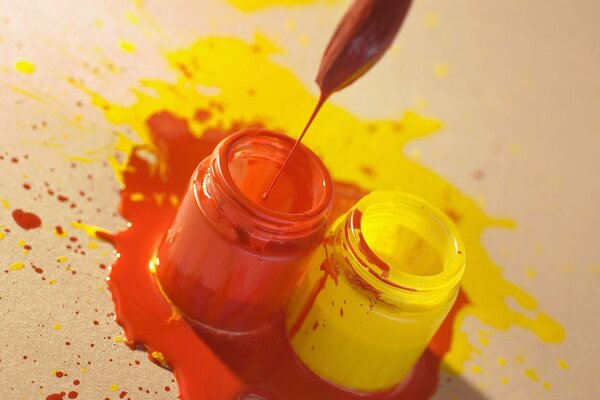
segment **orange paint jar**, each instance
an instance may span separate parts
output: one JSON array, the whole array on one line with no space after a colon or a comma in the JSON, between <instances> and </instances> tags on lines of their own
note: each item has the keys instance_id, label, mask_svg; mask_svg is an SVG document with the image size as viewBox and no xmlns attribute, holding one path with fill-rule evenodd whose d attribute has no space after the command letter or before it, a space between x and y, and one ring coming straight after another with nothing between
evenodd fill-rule
<instances>
[{"instance_id":1,"label":"orange paint jar","mask_svg":"<svg viewBox=\"0 0 600 400\"><path fill-rule=\"evenodd\" d=\"M328 171L316 155L305 146L300 145L267 201L262 198L264 191L275 175L295 142L289 136L262 129L251 129L236 133L225 139L217 146L211 156L201 162L194 174L175 218L160 246L155 260L156 276L164 293L194 324L225 332L238 333L256 331L275 318L283 311L290 296L305 271L309 254L321 244L332 202L332 183Z\"/></svg>"}]
</instances>

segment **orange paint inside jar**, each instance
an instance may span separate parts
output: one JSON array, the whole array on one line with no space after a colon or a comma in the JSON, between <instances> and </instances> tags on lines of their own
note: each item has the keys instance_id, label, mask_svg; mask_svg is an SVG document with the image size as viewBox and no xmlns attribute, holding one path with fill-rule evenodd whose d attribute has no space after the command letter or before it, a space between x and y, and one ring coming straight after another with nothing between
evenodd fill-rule
<instances>
[{"instance_id":1,"label":"orange paint inside jar","mask_svg":"<svg viewBox=\"0 0 600 400\"><path fill-rule=\"evenodd\" d=\"M249 129L232 135L221 142L210 156L200 163L193 176L179 209L158 250L155 260L158 281L164 293L188 318L195 325L232 333L240 333L256 331L275 320L280 314L305 270L307 256L322 241L332 201L332 183L328 172L318 157L305 146L301 146L293 155L293 162L284 171L275 190L267 199L263 199L264 189L276 174L294 144L294 140L282 134L260 129Z\"/></svg>"}]
</instances>

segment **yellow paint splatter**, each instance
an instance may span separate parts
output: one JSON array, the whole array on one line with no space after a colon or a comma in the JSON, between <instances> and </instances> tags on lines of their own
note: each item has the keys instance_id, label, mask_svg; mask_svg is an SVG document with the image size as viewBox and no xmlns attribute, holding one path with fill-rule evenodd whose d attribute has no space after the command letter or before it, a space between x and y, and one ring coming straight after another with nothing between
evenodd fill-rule
<instances>
[{"instance_id":1,"label":"yellow paint splatter","mask_svg":"<svg viewBox=\"0 0 600 400\"><path fill-rule=\"evenodd\" d=\"M55 279L50 279L48 282L49 285L52 285L56 283L58 281Z\"/></svg>"},{"instance_id":2,"label":"yellow paint splatter","mask_svg":"<svg viewBox=\"0 0 600 400\"><path fill-rule=\"evenodd\" d=\"M35 66L31 61L23 59L19 60L17 60L14 65L16 70L22 73L27 74L32 74L36 70Z\"/></svg>"},{"instance_id":3,"label":"yellow paint splatter","mask_svg":"<svg viewBox=\"0 0 600 400\"><path fill-rule=\"evenodd\" d=\"M62 326L60 323L56 323L58 324L53 325L53 330L61 330Z\"/></svg>"},{"instance_id":4,"label":"yellow paint splatter","mask_svg":"<svg viewBox=\"0 0 600 400\"><path fill-rule=\"evenodd\" d=\"M5 235L5 233L4 232L0 232L0 240L4 239Z\"/></svg>"},{"instance_id":5,"label":"yellow paint splatter","mask_svg":"<svg viewBox=\"0 0 600 400\"><path fill-rule=\"evenodd\" d=\"M97 249L98 247L98 243L96 242L91 242L87 243L87 248L92 249Z\"/></svg>"},{"instance_id":6,"label":"yellow paint splatter","mask_svg":"<svg viewBox=\"0 0 600 400\"><path fill-rule=\"evenodd\" d=\"M162 353L157 351L153 351L150 355L153 360L165 368L170 368L169 364L166 361L163 354Z\"/></svg>"},{"instance_id":7,"label":"yellow paint splatter","mask_svg":"<svg viewBox=\"0 0 600 400\"><path fill-rule=\"evenodd\" d=\"M311 3L317 0L227 0L232 4L238 8L243 11L254 11L263 8L276 5L293 5L306 4ZM332 3L336 0L325 0L329 3Z\"/></svg>"},{"instance_id":8,"label":"yellow paint splatter","mask_svg":"<svg viewBox=\"0 0 600 400\"><path fill-rule=\"evenodd\" d=\"M434 68L434 73L437 77L441 78L446 77L449 73L450 68L449 67L447 64L441 63L439 64L437 64Z\"/></svg>"},{"instance_id":9,"label":"yellow paint splatter","mask_svg":"<svg viewBox=\"0 0 600 400\"><path fill-rule=\"evenodd\" d=\"M502 269L492 261L481 242L482 233L491 228L514 228L514 222L485 215L474 199L466 196L446 180L405 154L404 149L408 143L441 129L441 123L408 110L400 120L363 120L331 102L325 105L304 143L319 154L335 179L355 183L366 189L394 189L406 191L423 198L458 218L457 225L466 244L468 255L468 265L463 276L462 289L470 301L458 314L455 320L453 341L443 363L449 370L460 372L465 362L477 349L460 328L465 317L470 314L495 329L505 330L516 326L530 331L546 342L560 342L565 337L562 327L539 309L533 297L504 278ZM107 119L117 125L128 125L142 143L150 144L146 122L153 113L168 111L188 121L195 121L194 115L198 109L215 110L209 120L189 125L199 137L207 128L218 127L223 130L259 121L265 126L283 130L294 137L298 135L316 101L306 88L288 69L271 61L272 55L281 50L259 34L252 44L233 38L208 38L198 41L189 48L167 54L167 60L181 74L173 84L145 78L134 92L135 102L123 106L110 103L101 95L81 86L91 97L92 103L103 110ZM126 160L135 142L117 137L119 149ZM378 166L376 175L366 176L361 170L365 165ZM116 173L121 175L128 162L114 159ZM239 0L244 8L270 2ZM202 88L217 88L208 96ZM516 301L507 305L507 297Z\"/></svg>"},{"instance_id":10,"label":"yellow paint splatter","mask_svg":"<svg viewBox=\"0 0 600 400\"><path fill-rule=\"evenodd\" d=\"M119 343L123 341L123 337L119 336L116 336L116 338L115 336L113 340L115 340L113 341Z\"/></svg>"},{"instance_id":11,"label":"yellow paint splatter","mask_svg":"<svg viewBox=\"0 0 600 400\"><path fill-rule=\"evenodd\" d=\"M505 366L507 363L506 359L502 357L498 357L496 360L496 363L500 366Z\"/></svg>"},{"instance_id":12,"label":"yellow paint splatter","mask_svg":"<svg viewBox=\"0 0 600 400\"><path fill-rule=\"evenodd\" d=\"M545 381L544 380L543 385L544 389L549 390L552 388L551 384L549 382Z\"/></svg>"},{"instance_id":13,"label":"yellow paint splatter","mask_svg":"<svg viewBox=\"0 0 600 400\"><path fill-rule=\"evenodd\" d=\"M144 200L145 199L145 195L143 193L137 192L135 192L130 195L130 200L134 202L139 202Z\"/></svg>"},{"instance_id":14,"label":"yellow paint splatter","mask_svg":"<svg viewBox=\"0 0 600 400\"><path fill-rule=\"evenodd\" d=\"M502 377L499 379L500 383L504 384L508 384L509 383L509 379L506 377Z\"/></svg>"},{"instance_id":15,"label":"yellow paint splatter","mask_svg":"<svg viewBox=\"0 0 600 400\"><path fill-rule=\"evenodd\" d=\"M109 387L109 391L114 392L118 391L119 389L119 385L117 384L111 384Z\"/></svg>"},{"instance_id":16,"label":"yellow paint splatter","mask_svg":"<svg viewBox=\"0 0 600 400\"><path fill-rule=\"evenodd\" d=\"M139 24L139 18L135 13L131 12L127 12L126 15L126 19L131 23L135 25Z\"/></svg>"},{"instance_id":17,"label":"yellow paint splatter","mask_svg":"<svg viewBox=\"0 0 600 400\"><path fill-rule=\"evenodd\" d=\"M483 370L481 366L476 365L472 365L474 366L471 366L471 371L476 374L480 374Z\"/></svg>"},{"instance_id":18,"label":"yellow paint splatter","mask_svg":"<svg viewBox=\"0 0 600 400\"><path fill-rule=\"evenodd\" d=\"M525 371L525 375L530 379L534 381L538 381L539 379L537 372L533 369L526 369Z\"/></svg>"},{"instance_id":19,"label":"yellow paint splatter","mask_svg":"<svg viewBox=\"0 0 600 400\"><path fill-rule=\"evenodd\" d=\"M122 51L130 53L135 51L136 48L134 44L129 41L125 40L121 40L119 43L119 46Z\"/></svg>"},{"instance_id":20,"label":"yellow paint splatter","mask_svg":"<svg viewBox=\"0 0 600 400\"><path fill-rule=\"evenodd\" d=\"M20 270L24 268L25 265L23 263L17 262L15 263L14 263L9 266L9 270L14 271Z\"/></svg>"},{"instance_id":21,"label":"yellow paint splatter","mask_svg":"<svg viewBox=\"0 0 600 400\"><path fill-rule=\"evenodd\" d=\"M5 199L1 199L2 205L5 209L10 209L11 207L9 201Z\"/></svg>"},{"instance_id":22,"label":"yellow paint splatter","mask_svg":"<svg viewBox=\"0 0 600 400\"><path fill-rule=\"evenodd\" d=\"M293 32L297 30L297 21L293 19L289 19L285 21L285 27L286 31Z\"/></svg>"},{"instance_id":23,"label":"yellow paint splatter","mask_svg":"<svg viewBox=\"0 0 600 400\"><path fill-rule=\"evenodd\" d=\"M563 360L559 360L558 363L558 367L561 369L569 369L569 363L567 361Z\"/></svg>"},{"instance_id":24,"label":"yellow paint splatter","mask_svg":"<svg viewBox=\"0 0 600 400\"><path fill-rule=\"evenodd\" d=\"M83 230L88 236L92 238L99 239L97 232L108 234L108 231L102 228L96 226L85 224L78 222L73 222L72 221L71 226L77 229Z\"/></svg>"},{"instance_id":25,"label":"yellow paint splatter","mask_svg":"<svg viewBox=\"0 0 600 400\"><path fill-rule=\"evenodd\" d=\"M61 262L61 263L66 261L69 259L65 256L59 256L56 260L57 262Z\"/></svg>"},{"instance_id":26,"label":"yellow paint splatter","mask_svg":"<svg viewBox=\"0 0 600 400\"><path fill-rule=\"evenodd\" d=\"M537 275L537 273L533 266L528 266L525 271L526 276L531 279L535 278Z\"/></svg>"},{"instance_id":27,"label":"yellow paint splatter","mask_svg":"<svg viewBox=\"0 0 600 400\"><path fill-rule=\"evenodd\" d=\"M426 27L431 28L437 27L439 23L439 17L437 14L433 13L427 13L424 17L423 21Z\"/></svg>"}]
</instances>

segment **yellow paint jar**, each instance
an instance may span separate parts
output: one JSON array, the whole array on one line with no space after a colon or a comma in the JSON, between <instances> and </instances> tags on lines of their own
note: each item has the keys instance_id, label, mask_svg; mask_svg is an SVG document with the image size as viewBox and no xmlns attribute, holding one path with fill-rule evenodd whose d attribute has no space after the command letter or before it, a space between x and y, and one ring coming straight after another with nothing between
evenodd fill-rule
<instances>
[{"instance_id":1,"label":"yellow paint jar","mask_svg":"<svg viewBox=\"0 0 600 400\"><path fill-rule=\"evenodd\" d=\"M401 383L410 372L455 302L465 265L464 245L455 226L446 215L429 203L417 197L399 192L377 191L366 196L332 225L322 247L312 256L307 274L289 304L286 320L288 338L296 355L308 369L329 383L347 390L368 393L389 390Z\"/></svg>"}]
</instances>

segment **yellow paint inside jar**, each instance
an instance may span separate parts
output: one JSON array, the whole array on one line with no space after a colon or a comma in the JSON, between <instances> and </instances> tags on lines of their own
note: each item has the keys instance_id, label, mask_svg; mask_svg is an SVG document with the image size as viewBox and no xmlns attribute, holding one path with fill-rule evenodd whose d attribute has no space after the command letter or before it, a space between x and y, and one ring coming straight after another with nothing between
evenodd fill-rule
<instances>
[{"instance_id":1,"label":"yellow paint inside jar","mask_svg":"<svg viewBox=\"0 0 600 400\"><path fill-rule=\"evenodd\" d=\"M306 276L289 305L287 319L288 336L295 353L307 368L328 382L351 391L370 393L392 389L403 381L418 360L454 303L465 266L464 246L453 223L439 210L419 198L399 192L376 191L366 196L334 223L321 249L313 255Z\"/></svg>"}]
</instances>

